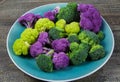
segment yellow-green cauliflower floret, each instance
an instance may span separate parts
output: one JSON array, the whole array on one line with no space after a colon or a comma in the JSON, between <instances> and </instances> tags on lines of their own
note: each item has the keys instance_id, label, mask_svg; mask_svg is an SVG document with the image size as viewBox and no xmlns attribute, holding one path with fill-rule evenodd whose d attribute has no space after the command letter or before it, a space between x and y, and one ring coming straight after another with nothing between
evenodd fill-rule
<instances>
[{"instance_id":1,"label":"yellow-green cauliflower floret","mask_svg":"<svg viewBox=\"0 0 120 82\"><path fill-rule=\"evenodd\" d=\"M30 44L34 43L36 40L39 34L37 30L36 29L29 28L25 29L21 34L21 38L24 39L22 40L28 42Z\"/></svg>"},{"instance_id":2,"label":"yellow-green cauliflower floret","mask_svg":"<svg viewBox=\"0 0 120 82\"><path fill-rule=\"evenodd\" d=\"M56 27L62 29L64 29L66 24L66 21L63 19L61 19L56 22Z\"/></svg>"},{"instance_id":3,"label":"yellow-green cauliflower floret","mask_svg":"<svg viewBox=\"0 0 120 82\"><path fill-rule=\"evenodd\" d=\"M36 28L38 32L40 32L51 29L52 28L55 26L54 22L52 21L47 18L42 18L38 20L35 25L35 30Z\"/></svg>"},{"instance_id":4,"label":"yellow-green cauliflower floret","mask_svg":"<svg viewBox=\"0 0 120 82\"><path fill-rule=\"evenodd\" d=\"M28 54L29 44L28 43L23 41L23 39L19 38L21 39L18 39L14 42L13 47L13 51L14 51L16 55L23 55L21 54L26 55Z\"/></svg>"},{"instance_id":5,"label":"yellow-green cauliflower floret","mask_svg":"<svg viewBox=\"0 0 120 82\"><path fill-rule=\"evenodd\" d=\"M65 31L69 34L75 33L76 34L80 31L80 27L78 22L71 22L71 23L66 25L65 27Z\"/></svg>"}]
</instances>

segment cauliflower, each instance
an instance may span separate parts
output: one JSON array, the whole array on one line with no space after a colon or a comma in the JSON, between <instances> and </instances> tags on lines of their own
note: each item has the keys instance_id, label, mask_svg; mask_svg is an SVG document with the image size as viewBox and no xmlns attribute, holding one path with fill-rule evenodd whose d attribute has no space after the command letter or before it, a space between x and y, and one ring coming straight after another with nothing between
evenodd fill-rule
<instances>
[{"instance_id":1,"label":"cauliflower","mask_svg":"<svg viewBox=\"0 0 120 82\"><path fill-rule=\"evenodd\" d=\"M63 19L61 19L56 22L56 27L62 29L64 29L66 24L66 21Z\"/></svg>"},{"instance_id":2,"label":"cauliflower","mask_svg":"<svg viewBox=\"0 0 120 82\"><path fill-rule=\"evenodd\" d=\"M69 34L75 33L76 34L80 31L80 27L78 22L71 22L71 23L66 25L65 27L65 31Z\"/></svg>"},{"instance_id":3,"label":"cauliflower","mask_svg":"<svg viewBox=\"0 0 120 82\"><path fill-rule=\"evenodd\" d=\"M52 42L52 47L55 51L56 52L66 52L68 50L69 46L69 41L66 39L64 38L60 38L62 39L57 39Z\"/></svg>"},{"instance_id":4,"label":"cauliflower","mask_svg":"<svg viewBox=\"0 0 120 82\"><path fill-rule=\"evenodd\" d=\"M28 55L28 51L30 46L28 42L24 41L22 41L24 40L20 38L20 39L15 40L14 44L13 45L13 51L14 51L16 55Z\"/></svg>"},{"instance_id":5,"label":"cauliflower","mask_svg":"<svg viewBox=\"0 0 120 82\"><path fill-rule=\"evenodd\" d=\"M38 32L40 32L51 29L52 28L55 26L54 22L52 21L47 18L42 18L38 20L35 25L35 30L36 28Z\"/></svg>"},{"instance_id":6,"label":"cauliflower","mask_svg":"<svg viewBox=\"0 0 120 82\"><path fill-rule=\"evenodd\" d=\"M80 24L82 28L86 30L90 30L96 33L100 31L100 28L102 24L102 20L101 16L99 12L93 5L87 4L78 4L77 10L81 13L80 16L81 20L80 18Z\"/></svg>"},{"instance_id":7,"label":"cauliflower","mask_svg":"<svg viewBox=\"0 0 120 82\"><path fill-rule=\"evenodd\" d=\"M46 32L41 32L39 35L38 39L37 39L42 45L49 44L50 43L48 33Z\"/></svg>"},{"instance_id":8,"label":"cauliflower","mask_svg":"<svg viewBox=\"0 0 120 82\"><path fill-rule=\"evenodd\" d=\"M97 35L93 32L86 30L82 31L78 36L79 40L81 40L81 42L91 45L97 44L101 42L100 41Z\"/></svg>"},{"instance_id":9,"label":"cauliflower","mask_svg":"<svg viewBox=\"0 0 120 82\"><path fill-rule=\"evenodd\" d=\"M60 7L57 7L51 11L45 12L44 17L50 19L51 21L55 21L55 19L56 13L57 15L60 9Z\"/></svg>"},{"instance_id":10,"label":"cauliflower","mask_svg":"<svg viewBox=\"0 0 120 82\"><path fill-rule=\"evenodd\" d=\"M64 52L60 52L58 53L54 53L53 58L52 60L54 65L57 70L65 68L69 65L69 58Z\"/></svg>"},{"instance_id":11,"label":"cauliflower","mask_svg":"<svg viewBox=\"0 0 120 82\"><path fill-rule=\"evenodd\" d=\"M54 39L59 39L65 37L66 35L64 32L64 30L57 28L53 27L55 28L50 29L48 33L51 39L56 40Z\"/></svg>"},{"instance_id":12,"label":"cauliflower","mask_svg":"<svg viewBox=\"0 0 120 82\"><path fill-rule=\"evenodd\" d=\"M44 54L37 55L39 56L37 57L36 58L36 62L39 68L44 71L47 72L52 72L53 71L53 67L52 56L54 52L54 50L50 50L48 53Z\"/></svg>"},{"instance_id":13,"label":"cauliflower","mask_svg":"<svg viewBox=\"0 0 120 82\"><path fill-rule=\"evenodd\" d=\"M35 42L37 38L39 33L38 32L36 29L29 28L25 29L21 34L21 37L24 41L29 43L30 44L34 43Z\"/></svg>"},{"instance_id":14,"label":"cauliflower","mask_svg":"<svg viewBox=\"0 0 120 82\"><path fill-rule=\"evenodd\" d=\"M97 60L104 57L105 55L105 51L104 47L98 44L97 45L93 45L89 52L89 56L91 60Z\"/></svg>"},{"instance_id":15,"label":"cauliflower","mask_svg":"<svg viewBox=\"0 0 120 82\"><path fill-rule=\"evenodd\" d=\"M42 16L40 15L36 15L32 13L29 13L25 14L25 15L20 17L18 20L19 23L27 28L33 28L35 23L38 19L42 18Z\"/></svg>"},{"instance_id":16,"label":"cauliflower","mask_svg":"<svg viewBox=\"0 0 120 82\"><path fill-rule=\"evenodd\" d=\"M58 20L63 19L65 20L67 24L71 22L76 21L78 22L80 18L79 16L79 12L77 10L77 3L71 2L72 3L68 3L66 7L61 8L57 16L57 18Z\"/></svg>"},{"instance_id":17,"label":"cauliflower","mask_svg":"<svg viewBox=\"0 0 120 82\"><path fill-rule=\"evenodd\" d=\"M44 16L44 17L50 19L48 20L54 21L55 19L55 17L52 11L49 11L45 13Z\"/></svg>"},{"instance_id":18,"label":"cauliflower","mask_svg":"<svg viewBox=\"0 0 120 82\"><path fill-rule=\"evenodd\" d=\"M42 44L38 41L36 42L30 46L30 54L32 57L36 57L37 56L43 52L43 48Z\"/></svg>"}]
</instances>

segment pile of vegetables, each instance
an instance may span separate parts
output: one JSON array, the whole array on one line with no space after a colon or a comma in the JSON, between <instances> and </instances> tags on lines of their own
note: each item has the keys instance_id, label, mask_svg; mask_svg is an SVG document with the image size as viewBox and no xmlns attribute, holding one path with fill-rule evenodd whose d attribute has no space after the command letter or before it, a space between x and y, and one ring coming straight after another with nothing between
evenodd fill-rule
<instances>
[{"instance_id":1,"label":"pile of vegetables","mask_svg":"<svg viewBox=\"0 0 120 82\"><path fill-rule=\"evenodd\" d=\"M80 64L85 62L86 61L93 61L98 60L104 57L105 55L105 50L101 43L105 36L104 33L100 30L102 22L102 19L99 12L93 5L89 4L79 4L72 2L67 4L67 6L62 8L58 7L57 7L51 11L45 12L43 16L38 14L28 13L22 16L18 19L18 22L25 27L26 27L24 31L21 33L20 38L16 39L13 45L13 50L16 55L25 56L30 56L36 59L36 63L40 69L46 72L52 72L53 70L57 70L64 69L69 66L72 65L80 65Z\"/></svg>"}]
</instances>

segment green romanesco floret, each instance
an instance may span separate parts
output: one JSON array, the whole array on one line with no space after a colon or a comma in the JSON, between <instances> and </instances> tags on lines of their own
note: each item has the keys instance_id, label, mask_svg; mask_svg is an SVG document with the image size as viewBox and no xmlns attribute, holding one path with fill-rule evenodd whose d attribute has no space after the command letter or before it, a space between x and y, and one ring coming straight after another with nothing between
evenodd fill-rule
<instances>
[{"instance_id":1,"label":"green romanesco floret","mask_svg":"<svg viewBox=\"0 0 120 82\"><path fill-rule=\"evenodd\" d=\"M26 29L21 33L21 37L24 41L29 43L30 44L34 43L36 40L39 34L37 30L36 29L28 28Z\"/></svg>"},{"instance_id":2,"label":"green romanesco floret","mask_svg":"<svg viewBox=\"0 0 120 82\"><path fill-rule=\"evenodd\" d=\"M54 22L52 21L47 18L42 18L38 20L35 25L35 30L36 28L38 32L40 32L51 29L52 28L55 26Z\"/></svg>"},{"instance_id":3,"label":"green romanesco floret","mask_svg":"<svg viewBox=\"0 0 120 82\"><path fill-rule=\"evenodd\" d=\"M81 41L78 39L78 35L76 34L71 34L68 36L68 40L70 43L75 42L79 43Z\"/></svg>"},{"instance_id":4,"label":"green romanesco floret","mask_svg":"<svg viewBox=\"0 0 120 82\"><path fill-rule=\"evenodd\" d=\"M57 18L58 20L63 19L65 20L67 24L71 22L75 21L79 22L80 17L79 16L79 12L77 10L77 3L73 2L69 3L68 3L66 7L61 8L57 16Z\"/></svg>"},{"instance_id":5,"label":"green romanesco floret","mask_svg":"<svg viewBox=\"0 0 120 82\"><path fill-rule=\"evenodd\" d=\"M79 40L81 40L81 42L88 44L91 46L91 45L98 44L100 41L97 35L93 32L87 30L83 30L78 36Z\"/></svg>"},{"instance_id":6,"label":"green romanesco floret","mask_svg":"<svg viewBox=\"0 0 120 82\"><path fill-rule=\"evenodd\" d=\"M50 29L48 33L51 39L52 37L53 40L62 38L66 36L66 32L65 34L64 30L54 27L55 28Z\"/></svg>"},{"instance_id":7,"label":"green romanesco floret","mask_svg":"<svg viewBox=\"0 0 120 82\"><path fill-rule=\"evenodd\" d=\"M77 34L80 30L80 27L78 22L71 22L71 23L66 25L65 27L65 31L69 34L73 34L73 33Z\"/></svg>"},{"instance_id":8,"label":"green romanesco floret","mask_svg":"<svg viewBox=\"0 0 120 82\"><path fill-rule=\"evenodd\" d=\"M91 60L97 60L104 57L105 55L105 51L104 47L98 44L97 45L93 45L89 52L89 56Z\"/></svg>"},{"instance_id":9,"label":"green romanesco floret","mask_svg":"<svg viewBox=\"0 0 120 82\"><path fill-rule=\"evenodd\" d=\"M61 19L56 22L56 27L62 29L64 29L66 24L66 21L63 19Z\"/></svg>"},{"instance_id":10,"label":"green romanesco floret","mask_svg":"<svg viewBox=\"0 0 120 82\"><path fill-rule=\"evenodd\" d=\"M105 36L103 32L104 31L99 31L97 34L98 38L101 40L103 40Z\"/></svg>"},{"instance_id":11,"label":"green romanesco floret","mask_svg":"<svg viewBox=\"0 0 120 82\"><path fill-rule=\"evenodd\" d=\"M27 55L28 53L29 48L30 46L28 42L22 41L24 40L20 38L20 39L15 40L14 44L13 45L13 51L14 51L16 55Z\"/></svg>"}]
</instances>

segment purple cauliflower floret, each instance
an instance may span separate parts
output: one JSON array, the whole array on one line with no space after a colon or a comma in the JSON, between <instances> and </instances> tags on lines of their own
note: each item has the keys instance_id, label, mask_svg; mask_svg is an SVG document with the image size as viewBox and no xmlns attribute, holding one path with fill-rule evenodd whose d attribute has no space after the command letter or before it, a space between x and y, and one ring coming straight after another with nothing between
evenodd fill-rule
<instances>
[{"instance_id":1,"label":"purple cauliflower floret","mask_svg":"<svg viewBox=\"0 0 120 82\"><path fill-rule=\"evenodd\" d=\"M68 40L64 38L60 38L62 39L57 39L52 42L52 47L55 51L56 52L66 52L68 50L69 46L69 44L70 44Z\"/></svg>"},{"instance_id":2,"label":"purple cauliflower floret","mask_svg":"<svg viewBox=\"0 0 120 82\"><path fill-rule=\"evenodd\" d=\"M56 8L52 10L53 14L55 15L59 13L60 9L60 7L58 5Z\"/></svg>"},{"instance_id":3,"label":"purple cauliflower floret","mask_svg":"<svg viewBox=\"0 0 120 82\"><path fill-rule=\"evenodd\" d=\"M45 45L46 43L50 43L48 33L46 32L41 32L38 38L38 40L41 44L42 42L42 45Z\"/></svg>"},{"instance_id":4,"label":"purple cauliflower floret","mask_svg":"<svg viewBox=\"0 0 120 82\"><path fill-rule=\"evenodd\" d=\"M77 11L84 12L85 12L91 7L95 7L93 5L89 4L78 4Z\"/></svg>"},{"instance_id":5,"label":"purple cauliflower floret","mask_svg":"<svg viewBox=\"0 0 120 82\"><path fill-rule=\"evenodd\" d=\"M61 53L54 53L53 58L52 60L54 65L57 70L65 68L69 65L69 57L63 52L59 52Z\"/></svg>"},{"instance_id":6,"label":"purple cauliflower floret","mask_svg":"<svg viewBox=\"0 0 120 82\"><path fill-rule=\"evenodd\" d=\"M34 22L34 26L35 24L36 23L38 19L43 18L41 15L37 14L36 16L35 14Z\"/></svg>"},{"instance_id":7,"label":"purple cauliflower floret","mask_svg":"<svg viewBox=\"0 0 120 82\"><path fill-rule=\"evenodd\" d=\"M28 13L24 15L19 18L18 21L20 24L28 28L33 28L36 21L40 18L42 18L42 16L33 14L34 13Z\"/></svg>"},{"instance_id":8,"label":"purple cauliflower floret","mask_svg":"<svg viewBox=\"0 0 120 82\"><path fill-rule=\"evenodd\" d=\"M80 21L80 25L83 29L92 31L96 33L99 31L100 31L101 23L102 25L102 20L101 16L99 12L93 5L89 4L78 4L77 10L80 11L81 15L80 13L80 19L81 17Z\"/></svg>"},{"instance_id":9,"label":"purple cauliflower floret","mask_svg":"<svg viewBox=\"0 0 120 82\"><path fill-rule=\"evenodd\" d=\"M55 17L58 12L59 12L60 8L61 7L57 7L51 11L46 12L44 15L44 17L49 19L53 21L55 20Z\"/></svg>"},{"instance_id":10,"label":"purple cauliflower floret","mask_svg":"<svg viewBox=\"0 0 120 82\"><path fill-rule=\"evenodd\" d=\"M30 54L32 57L36 57L37 56L43 52L43 48L42 44L38 41L36 42L30 46Z\"/></svg>"},{"instance_id":11,"label":"purple cauliflower floret","mask_svg":"<svg viewBox=\"0 0 120 82\"><path fill-rule=\"evenodd\" d=\"M45 13L44 16L44 17L49 19L53 21L54 21L55 17L52 11L49 11Z\"/></svg>"}]
</instances>

